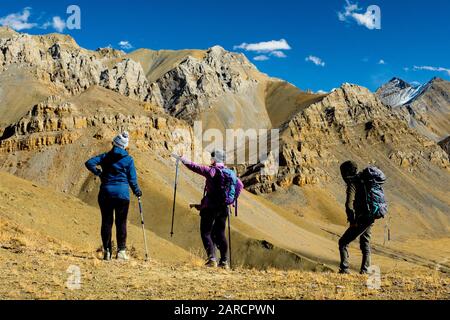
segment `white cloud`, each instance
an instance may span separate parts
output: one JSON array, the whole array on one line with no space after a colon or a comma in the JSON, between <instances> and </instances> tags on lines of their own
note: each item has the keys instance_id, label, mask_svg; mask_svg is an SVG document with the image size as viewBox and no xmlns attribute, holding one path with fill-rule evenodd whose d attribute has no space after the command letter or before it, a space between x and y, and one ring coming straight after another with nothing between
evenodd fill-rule
<instances>
[{"instance_id":1,"label":"white cloud","mask_svg":"<svg viewBox=\"0 0 450 320\"><path fill-rule=\"evenodd\" d=\"M274 51L269 54L272 56L274 56L278 58L285 58L288 56L282 51Z\"/></svg>"},{"instance_id":2,"label":"white cloud","mask_svg":"<svg viewBox=\"0 0 450 320\"><path fill-rule=\"evenodd\" d=\"M351 3L347 0L346 1L347 5L345 6L344 7L345 12L338 12L338 17L340 21L347 21L347 18L351 16L352 15L354 11L359 11L361 10L356 3L354 4Z\"/></svg>"},{"instance_id":3,"label":"white cloud","mask_svg":"<svg viewBox=\"0 0 450 320\"><path fill-rule=\"evenodd\" d=\"M402 69L406 72L409 72L410 68L409 67L405 67Z\"/></svg>"},{"instance_id":4,"label":"white cloud","mask_svg":"<svg viewBox=\"0 0 450 320\"><path fill-rule=\"evenodd\" d=\"M22 12L14 13L8 15L0 18L0 25L4 26L8 26L15 30L20 31L22 30L31 29L37 26L37 25L38 24L29 22L29 19L31 15L31 7L27 7L22 10Z\"/></svg>"},{"instance_id":5,"label":"white cloud","mask_svg":"<svg viewBox=\"0 0 450 320\"><path fill-rule=\"evenodd\" d=\"M119 46L122 48L120 49L129 50L133 48L132 44L128 41L127 41L124 40L119 42Z\"/></svg>"},{"instance_id":6,"label":"white cloud","mask_svg":"<svg viewBox=\"0 0 450 320\"><path fill-rule=\"evenodd\" d=\"M259 55L254 58L254 60L259 61L264 61L269 60L271 56L278 58L286 58L287 56L284 51L293 49L291 47L285 39L279 40L273 40L264 42L254 43L243 43L234 47L234 50L242 50L259 54Z\"/></svg>"},{"instance_id":7,"label":"white cloud","mask_svg":"<svg viewBox=\"0 0 450 320\"><path fill-rule=\"evenodd\" d=\"M344 11L338 12L338 19L343 22L347 22L354 21L361 25L366 27L371 30L380 28L374 18L373 14L370 9L364 13L360 13L362 10L357 3L352 3L348 0L346 0L346 4L344 7Z\"/></svg>"},{"instance_id":8,"label":"white cloud","mask_svg":"<svg viewBox=\"0 0 450 320\"><path fill-rule=\"evenodd\" d=\"M48 21L42 24L30 21L32 7L27 7L22 10L22 12L14 13L8 15L0 18L0 25L4 26L8 26L15 30L19 31L24 30L36 28L47 29L50 27L52 27L59 32L63 32L66 27L66 22L58 16L53 17L52 21Z\"/></svg>"},{"instance_id":9,"label":"white cloud","mask_svg":"<svg viewBox=\"0 0 450 320\"><path fill-rule=\"evenodd\" d=\"M442 67L424 66L414 66L414 69L415 71L420 70L428 71L439 72L444 72L448 74L450 77L450 69Z\"/></svg>"},{"instance_id":10,"label":"white cloud","mask_svg":"<svg viewBox=\"0 0 450 320\"><path fill-rule=\"evenodd\" d=\"M66 26L66 22L59 17L60 16L54 16L52 20L52 24L51 24L54 29L59 32L63 32L65 30Z\"/></svg>"},{"instance_id":11,"label":"white cloud","mask_svg":"<svg viewBox=\"0 0 450 320\"><path fill-rule=\"evenodd\" d=\"M234 50L241 49L247 51L251 51L261 53L267 53L275 51L286 50L291 50L291 48L287 41L284 39L280 39L282 40L273 40L265 42L253 43L243 43L237 46L234 46Z\"/></svg>"},{"instance_id":12,"label":"white cloud","mask_svg":"<svg viewBox=\"0 0 450 320\"><path fill-rule=\"evenodd\" d=\"M315 93L320 94L327 94L328 92L323 90L319 90Z\"/></svg>"},{"instance_id":13,"label":"white cloud","mask_svg":"<svg viewBox=\"0 0 450 320\"><path fill-rule=\"evenodd\" d=\"M305 61L314 63L315 65L323 67L325 66L325 63L321 58L314 56L311 55L309 56L305 59Z\"/></svg>"},{"instance_id":14,"label":"white cloud","mask_svg":"<svg viewBox=\"0 0 450 320\"><path fill-rule=\"evenodd\" d=\"M381 65L385 65L386 64L385 60L381 59L382 60L379 60L378 64Z\"/></svg>"},{"instance_id":15,"label":"white cloud","mask_svg":"<svg viewBox=\"0 0 450 320\"><path fill-rule=\"evenodd\" d=\"M253 58L256 61L266 61L270 59L268 56L264 55L260 55Z\"/></svg>"}]
</instances>

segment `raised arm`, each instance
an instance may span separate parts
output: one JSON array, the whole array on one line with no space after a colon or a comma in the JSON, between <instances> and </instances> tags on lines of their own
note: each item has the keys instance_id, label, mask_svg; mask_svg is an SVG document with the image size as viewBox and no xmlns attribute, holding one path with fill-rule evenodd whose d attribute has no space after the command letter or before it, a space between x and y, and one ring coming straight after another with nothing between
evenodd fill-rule
<instances>
[{"instance_id":1,"label":"raised arm","mask_svg":"<svg viewBox=\"0 0 450 320\"><path fill-rule=\"evenodd\" d=\"M190 161L183 157L179 158L183 164L190 170L196 173L205 177L214 177L216 170L210 166L200 165L191 161Z\"/></svg>"}]
</instances>

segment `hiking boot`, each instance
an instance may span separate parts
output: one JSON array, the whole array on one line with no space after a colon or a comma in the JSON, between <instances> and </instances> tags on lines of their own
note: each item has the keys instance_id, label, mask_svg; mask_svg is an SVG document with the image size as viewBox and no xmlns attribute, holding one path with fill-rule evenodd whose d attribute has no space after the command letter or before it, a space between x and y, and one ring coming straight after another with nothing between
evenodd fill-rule
<instances>
[{"instance_id":1,"label":"hiking boot","mask_svg":"<svg viewBox=\"0 0 450 320\"><path fill-rule=\"evenodd\" d=\"M366 270L361 270L360 273L360 275L367 275L370 273Z\"/></svg>"},{"instance_id":2,"label":"hiking boot","mask_svg":"<svg viewBox=\"0 0 450 320\"><path fill-rule=\"evenodd\" d=\"M221 261L218 266L220 268L226 270L230 270L230 266L228 262L226 261Z\"/></svg>"},{"instance_id":3,"label":"hiking boot","mask_svg":"<svg viewBox=\"0 0 450 320\"><path fill-rule=\"evenodd\" d=\"M348 274L346 275L350 274L350 271L347 269L343 270L345 269L341 269L340 271L339 269L339 274Z\"/></svg>"},{"instance_id":4,"label":"hiking boot","mask_svg":"<svg viewBox=\"0 0 450 320\"><path fill-rule=\"evenodd\" d=\"M119 250L117 254L117 258L118 260L127 261L129 260L129 257L126 251L127 250Z\"/></svg>"},{"instance_id":5,"label":"hiking boot","mask_svg":"<svg viewBox=\"0 0 450 320\"><path fill-rule=\"evenodd\" d=\"M212 259L210 259L210 261L209 259L205 265L206 267L211 268L217 268L218 266L217 261Z\"/></svg>"},{"instance_id":6,"label":"hiking boot","mask_svg":"<svg viewBox=\"0 0 450 320\"><path fill-rule=\"evenodd\" d=\"M105 251L104 249L104 253L103 260L108 261L110 261L112 256L111 254L111 250L110 249L106 249Z\"/></svg>"}]
</instances>

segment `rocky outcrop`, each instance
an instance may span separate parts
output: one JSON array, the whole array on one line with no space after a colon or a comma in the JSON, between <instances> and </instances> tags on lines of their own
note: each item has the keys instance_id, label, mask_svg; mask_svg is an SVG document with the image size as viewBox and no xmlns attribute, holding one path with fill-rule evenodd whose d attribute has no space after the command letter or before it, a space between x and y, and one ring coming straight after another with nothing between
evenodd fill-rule
<instances>
[{"instance_id":1,"label":"rocky outcrop","mask_svg":"<svg viewBox=\"0 0 450 320\"><path fill-rule=\"evenodd\" d=\"M134 99L145 101L148 97L150 87L140 64L124 57L124 53L116 50L108 49L100 49L96 51L89 51L80 48L71 37L60 35L34 36L26 34L11 34L13 36L0 38L0 73L12 65L16 65L35 69L38 77L42 80L54 83L65 89L68 93L74 95L82 92L94 85L99 85L117 92Z\"/></svg>"},{"instance_id":2,"label":"rocky outcrop","mask_svg":"<svg viewBox=\"0 0 450 320\"><path fill-rule=\"evenodd\" d=\"M439 144L450 157L450 136L445 139L439 142Z\"/></svg>"},{"instance_id":3,"label":"rocky outcrop","mask_svg":"<svg viewBox=\"0 0 450 320\"><path fill-rule=\"evenodd\" d=\"M74 144L82 136L88 134L99 140L104 139L109 139L122 128L126 128L138 145L144 145L152 150L159 150L172 151L175 146L181 143L186 144L186 149L190 149L192 130L185 124L164 114L151 112L144 114L125 114L100 111L92 113L82 110L75 104L64 101L63 97L53 96L32 108L27 115L14 124L5 129L0 139L0 153L10 153L18 151L28 151L37 150L54 145ZM175 137L172 133L181 128L185 129L189 133L189 137Z\"/></svg>"},{"instance_id":4,"label":"rocky outcrop","mask_svg":"<svg viewBox=\"0 0 450 320\"><path fill-rule=\"evenodd\" d=\"M151 84L140 63L131 59L121 51L105 48L92 51L81 49L71 37L62 35L33 36L19 33L9 33L0 38L0 73L13 65L23 68L31 68L40 80L53 83L62 88L72 95L80 94L92 86L99 86L109 89L136 100L149 102L162 107L172 115L185 120L197 119L200 113L212 107L216 101L227 94L235 95L250 96L249 101L257 100L254 96L258 83L264 77L244 55L229 52L218 46L212 47L203 55L188 55L181 61L169 68L167 72Z\"/></svg>"},{"instance_id":5,"label":"rocky outcrop","mask_svg":"<svg viewBox=\"0 0 450 320\"><path fill-rule=\"evenodd\" d=\"M237 94L245 92L246 90L255 86L258 82L256 68L246 59L244 55L231 53L218 46L215 46L208 50L205 56L201 59L189 56L178 65L155 82L151 84L150 97L150 101L163 107L171 114L186 120L193 120L198 114L211 106L217 98L222 96L227 93Z\"/></svg>"},{"instance_id":6,"label":"rocky outcrop","mask_svg":"<svg viewBox=\"0 0 450 320\"><path fill-rule=\"evenodd\" d=\"M339 155L349 156L353 154L364 153L375 159L384 155L377 154L378 146L382 144L387 156L395 166L405 167L414 166L423 161L430 162L440 167L445 168L449 166L448 156L433 142L416 133L397 115L393 113L373 94L365 88L345 83L341 88L334 91L318 103L312 105L298 114L282 128L280 158L280 169L277 175L260 175L261 165L250 168L244 176L248 190L257 193L264 193L271 192L280 187L287 187L293 184L300 186L330 181L330 168L338 168L340 160Z\"/></svg>"}]
</instances>

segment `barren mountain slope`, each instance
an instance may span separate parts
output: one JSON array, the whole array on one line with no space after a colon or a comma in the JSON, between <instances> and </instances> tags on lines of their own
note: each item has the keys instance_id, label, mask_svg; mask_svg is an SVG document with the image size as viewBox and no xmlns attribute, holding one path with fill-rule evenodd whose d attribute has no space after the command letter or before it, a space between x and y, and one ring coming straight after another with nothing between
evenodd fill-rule
<instances>
[{"instance_id":1,"label":"barren mountain slope","mask_svg":"<svg viewBox=\"0 0 450 320\"><path fill-rule=\"evenodd\" d=\"M175 68L189 56L199 59L203 59L206 55L206 51L200 50L161 50L157 51L146 49L139 49L127 55L129 58L140 63L150 83L152 83L158 80L168 72Z\"/></svg>"},{"instance_id":2,"label":"barren mountain slope","mask_svg":"<svg viewBox=\"0 0 450 320\"><path fill-rule=\"evenodd\" d=\"M126 264L114 261L104 262L100 260L98 232L99 215L98 210L74 198L0 172L0 283L0 299L236 299L421 299L448 299L449 277L443 273L446 269L443 265L432 271L416 267L413 276L400 273L395 270L382 272L382 290L369 290L365 285L366 277L357 275L344 277L328 273L313 273L298 271L284 271L273 269L261 271L238 268L230 272L205 270L199 258L156 236L151 232L147 232L150 248L151 262L143 262L143 244L141 230L133 225L129 226L129 239L132 261ZM79 267L81 284L79 290L70 290L67 285L71 274L67 272L75 267ZM132 209L130 221L138 223L137 215Z\"/></svg>"},{"instance_id":3,"label":"barren mountain slope","mask_svg":"<svg viewBox=\"0 0 450 320\"><path fill-rule=\"evenodd\" d=\"M43 100L50 95L63 94L62 90L59 89L50 83L46 83L37 79L33 73L32 68L21 68L16 66L12 66L0 74L0 127L3 128L12 123L18 120L28 112L30 105L36 104ZM0 137L2 133L0 130Z\"/></svg>"},{"instance_id":4,"label":"barren mountain slope","mask_svg":"<svg viewBox=\"0 0 450 320\"><path fill-rule=\"evenodd\" d=\"M418 120L424 124L431 132L436 137L435 141L439 141L450 135L450 82L437 78L431 81L427 90L411 103L410 107Z\"/></svg>"},{"instance_id":5,"label":"barren mountain slope","mask_svg":"<svg viewBox=\"0 0 450 320\"><path fill-rule=\"evenodd\" d=\"M277 127L282 123L288 121L293 114L301 108L321 99L321 95L309 94L302 92L293 86L277 79L273 79L260 72L256 68L244 55L227 51L218 45L205 51L192 50L164 51L138 50L127 56L142 64L151 85L151 101L155 104L162 106L174 116L190 121L202 120L204 129L212 128L221 130L239 128L246 130L251 128L256 129Z\"/></svg>"},{"instance_id":6,"label":"barren mountain slope","mask_svg":"<svg viewBox=\"0 0 450 320\"><path fill-rule=\"evenodd\" d=\"M294 86L286 82L278 81L268 82L266 93L266 106L273 128L278 128L288 121L296 114L309 106L322 100L326 95L321 95L303 92Z\"/></svg>"},{"instance_id":7,"label":"barren mountain slope","mask_svg":"<svg viewBox=\"0 0 450 320\"><path fill-rule=\"evenodd\" d=\"M97 208L88 205L77 198L37 184L0 172L0 222L2 229L0 240L2 248L13 250L25 250L29 247L34 247L43 252L48 252L57 248L67 251L66 255L85 255L89 257L96 257L102 253L96 251L101 248L101 240L99 236L100 228L100 214ZM147 235L149 242L153 244L150 248L150 254L154 259L171 262L187 261L191 258L189 252L160 238L148 230ZM130 212L129 219L132 223L129 229L129 247L134 257L143 259L143 236L138 224L140 220L134 205ZM7 238L8 230L17 230L16 236ZM47 245L52 242L52 246Z\"/></svg>"}]
</instances>

